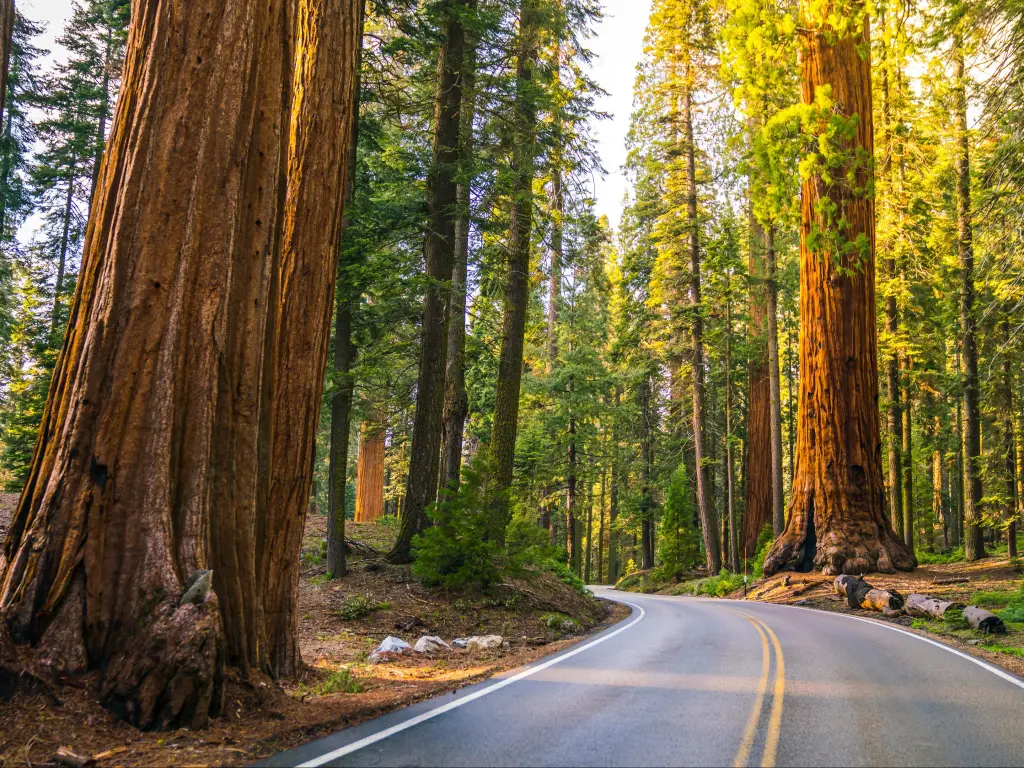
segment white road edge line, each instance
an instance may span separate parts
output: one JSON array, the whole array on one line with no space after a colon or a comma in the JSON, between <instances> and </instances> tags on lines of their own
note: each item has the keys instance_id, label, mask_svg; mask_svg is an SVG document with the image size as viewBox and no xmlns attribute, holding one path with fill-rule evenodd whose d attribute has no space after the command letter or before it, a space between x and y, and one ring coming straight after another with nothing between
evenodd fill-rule
<instances>
[{"instance_id":1,"label":"white road edge line","mask_svg":"<svg viewBox=\"0 0 1024 768\"><path fill-rule=\"evenodd\" d=\"M979 666L991 672L1001 678L1024 690L1024 681L1009 673L987 662L943 643L922 636L877 620L837 612L823 611L803 606L783 606L789 608L796 608L816 613L842 617L856 620L899 633L932 645L947 651Z\"/></svg>"},{"instance_id":2,"label":"white road edge line","mask_svg":"<svg viewBox=\"0 0 1024 768\"><path fill-rule=\"evenodd\" d=\"M636 625L645 617L646 613L641 606L623 601L619 601L640 611L640 615L629 623L580 647L570 651L471 694L424 713L301 764L296 768L316 768L334 760L362 749L370 745L490 694L566 660L612 638Z\"/></svg>"}]
</instances>

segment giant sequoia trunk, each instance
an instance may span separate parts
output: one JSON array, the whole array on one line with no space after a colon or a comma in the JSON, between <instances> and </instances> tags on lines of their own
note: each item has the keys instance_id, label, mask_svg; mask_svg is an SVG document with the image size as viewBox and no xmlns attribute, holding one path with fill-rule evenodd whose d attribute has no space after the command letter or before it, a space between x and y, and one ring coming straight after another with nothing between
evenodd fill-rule
<instances>
[{"instance_id":1,"label":"giant sequoia trunk","mask_svg":"<svg viewBox=\"0 0 1024 768\"><path fill-rule=\"evenodd\" d=\"M490 444L494 475L495 499L488 536L503 545L510 514L508 494L512 484L523 362L524 342L530 279L529 269L533 206L533 184L535 171L537 113L532 83L539 45L539 10L535 0L523 0L520 4L520 26L517 57L517 91L513 120L512 170L513 174L511 219L508 236L501 347Z\"/></svg>"},{"instance_id":2,"label":"giant sequoia trunk","mask_svg":"<svg viewBox=\"0 0 1024 768\"><path fill-rule=\"evenodd\" d=\"M766 575L785 569L822 569L826 574L882 572L913 569L915 562L893 531L886 513L880 443L874 259L874 202L863 190L869 188L871 168L867 162L852 160L855 186L829 185L816 175L804 180L802 199L801 260L801 305L803 325L800 350L801 382L796 474L787 528L765 560ZM818 28L807 35L802 60L803 102L812 105L819 89L829 85L837 114L857 117L854 138L843 147L851 156L871 157L873 143L870 58L861 54L868 50L869 30L866 18L861 29L840 40L831 30ZM849 223L849 230L839 234L823 213L834 204L836 215ZM837 242L855 243L861 237L867 249L838 250Z\"/></svg>"},{"instance_id":3,"label":"giant sequoia trunk","mask_svg":"<svg viewBox=\"0 0 1024 768\"><path fill-rule=\"evenodd\" d=\"M412 538L426 526L426 507L436 499L439 473L448 344L448 311L455 250L456 194L456 168L459 157L465 39L462 15L469 0L449 0L443 5L446 18L445 39L440 52L435 99L432 160L427 182L428 225L425 243L426 274L430 281L425 292L421 325L419 373L405 501L399 534L389 558L392 562L408 562L411 558Z\"/></svg>"},{"instance_id":4,"label":"giant sequoia trunk","mask_svg":"<svg viewBox=\"0 0 1024 768\"><path fill-rule=\"evenodd\" d=\"M140 727L200 726L219 707L223 663L288 674L298 662L295 640L298 552L311 485L313 439L325 362L351 107L358 13L354 0L271 1L257 6L238 0L155 1L135 6L122 89L87 231L82 270L27 482L0 563L0 605L15 640L32 644L57 671L99 670L100 701Z\"/></svg>"},{"instance_id":5,"label":"giant sequoia trunk","mask_svg":"<svg viewBox=\"0 0 1024 768\"><path fill-rule=\"evenodd\" d=\"M353 314L360 296L346 282L347 266L340 251L338 255L336 282L335 330L333 362L336 389L331 399L331 417L328 479L327 563L328 573L337 579L347 574L345 543L346 491L351 415L355 387L351 372L358 354L352 335ZM352 129L347 158L345 196L346 211L343 218L339 246L344 242L345 232L352 216L348 209L354 197L358 151L359 118L362 58L362 42L366 16L366 0L360 0L359 44L356 54L356 66L352 108L353 112Z\"/></svg>"},{"instance_id":6,"label":"giant sequoia trunk","mask_svg":"<svg viewBox=\"0 0 1024 768\"><path fill-rule=\"evenodd\" d=\"M749 320L748 333L750 338L751 354L748 369L748 387L747 442L743 528L741 540L742 556L747 559L755 558L759 534L772 520L771 389L769 370L767 331L767 270L764 251L764 232L751 211L749 218L750 226L750 252L748 262L750 278Z\"/></svg>"}]
</instances>

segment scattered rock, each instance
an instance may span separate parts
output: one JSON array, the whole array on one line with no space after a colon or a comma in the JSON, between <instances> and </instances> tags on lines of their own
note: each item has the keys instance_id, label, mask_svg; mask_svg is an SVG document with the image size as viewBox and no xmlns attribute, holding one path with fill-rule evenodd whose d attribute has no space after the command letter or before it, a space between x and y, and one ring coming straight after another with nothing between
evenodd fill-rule
<instances>
[{"instance_id":1,"label":"scattered rock","mask_svg":"<svg viewBox=\"0 0 1024 768\"><path fill-rule=\"evenodd\" d=\"M811 601L807 599L802 599L792 604L798 606L806 606L811 604Z\"/></svg>"},{"instance_id":2,"label":"scattered rock","mask_svg":"<svg viewBox=\"0 0 1024 768\"><path fill-rule=\"evenodd\" d=\"M575 634L581 631L581 627L575 620L570 617L558 614L550 614L546 619L546 626L555 631L567 634Z\"/></svg>"},{"instance_id":3,"label":"scattered rock","mask_svg":"<svg viewBox=\"0 0 1024 768\"><path fill-rule=\"evenodd\" d=\"M369 658L371 662L377 662L386 659L385 654L402 654L408 651L412 648L408 643L397 637L387 636L380 644L370 656Z\"/></svg>"},{"instance_id":4,"label":"scattered rock","mask_svg":"<svg viewBox=\"0 0 1024 768\"><path fill-rule=\"evenodd\" d=\"M451 646L441 638L436 636L422 636L416 642L413 647L413 651L420 654L438 652L444 650L451 650Z\"/></svg>"},{"instance_id":5,"label":"scattered rock","mask_svg":"<svg viewBox=\"0 0 1024 768\"><path fill-rule=\"evenodd\" d=\"M983 641L979 639L974 639L966 641L968 645L975 646L980 645Z\"/></svg>"},{"instance_id":6,"label":"scattered rock","mask_svg":"<svg viewBox=\"0 0 1024 768\"><path fill-rule=\"evenodd\" d=\"M466 648L470 651L481 651L497 649L501 647L504 641L503 637L498 635L488 635L486 636L476 636L468 638Z\"/></svg>"},{"instance_id":7,"label":"scattered rock","mask_svg":"<svg viewBox=\"0 0 1024 768\"><path fill-rule=\"evenodd\" d=\"M464 649L467 648L469 638L457 638L452 641L452 645L458 648Z\"/></svg>"}]
</instances>

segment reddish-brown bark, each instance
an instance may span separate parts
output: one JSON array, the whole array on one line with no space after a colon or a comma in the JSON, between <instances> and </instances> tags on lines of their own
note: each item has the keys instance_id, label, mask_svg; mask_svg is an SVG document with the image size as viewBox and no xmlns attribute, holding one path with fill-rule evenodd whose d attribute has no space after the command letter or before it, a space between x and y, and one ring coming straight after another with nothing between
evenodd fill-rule
<instances>
[{"instance_id":1,"label":"reddish-brown bark","mask_svg":"<svg viewBox=\"0 0 1024 768\"><path fill-rule=\"evenodd\" d=\"M742 557L750 559L755 556L758 538L766 526L772 522L771 388L770 384L767 335L767 288L763 230L752 213L749 218L750 226L750 250L748 265L751 281L750 288L748 332L752 349L748 370L748 410L744 516L741 540Z\"/></svg>"},{"instance_id":2,"label":"reddish-brown bark","mask_svg":"<svg viewBox=\"0 0 1024 768\"><path fill-rule=\"evenodd\" d=\"M801 380L796 472L788 525L765 560L766 575L788 568L821 568L826 574L881 572L912 569L916 562L893 531L885 507L878 406L879 395L874 252L874 198L863 192L872 172L869 162L859 162L854 169L856 187L826 185L818 175L807 178L803 185L801 243L801 305L803 325L800 344ZM817 89L830 85L835 110L842 116L858 116L854 140L844 149L851 154L859 147L870 158L873 142L868 22L865 18L861 31L838 40L828 29L808 31L802 58L803 102L814 103ZM857 249L843 254L812 250L812 243L834 242L811 234L826 231L833 225L823 216L818 202L827 197L837 206L838 215L849 222L849 243L863 235L869 245L866 253Z\"/></svg>"},{"instance_id":3,"label":"reddish-brown bark","mask_svg":"<svg viewBox=\"0 0 1024 768\"><path fill-rule=\"evenodd\" d=\"M357 10L351 0L272 0L257 7L241 0L154 1L134 4L122 89L92 208L80 277L29 475L0 564L0 606L16 641L33 644L53 668L69 672L100 669L99 696L106 705L141 727L200 726L218 709L223 662L286 674L296 666L294 610L299 542L312 479L311 434L318 417L341 202L343 163L350 110ZM187 584L201 570L212 570L212 589L182 603Z\"/></svg>"},{"instance_id":4,"label":"reddish-brown bark","mask_svg":"<svg viewBox=\"0 0 1024 768\"><path fill-rule=\"evenodd\" d=\"M384 427L380 424L364 422L361 429L360 442L357 462L357 481L355 515L355 522L375 522L383 516L384 506L384 474L386 435Z\"/></svg>"}]
</instances>

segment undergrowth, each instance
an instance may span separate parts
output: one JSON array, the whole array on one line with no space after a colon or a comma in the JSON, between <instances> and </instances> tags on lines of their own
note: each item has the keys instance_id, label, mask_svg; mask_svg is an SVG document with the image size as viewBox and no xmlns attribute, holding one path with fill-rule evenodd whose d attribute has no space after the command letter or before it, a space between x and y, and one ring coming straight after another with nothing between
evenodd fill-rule
<instances>
[{"instance_id":1,"label":"undergrowth","mask_svg":"<svg viewBox=\"0 0 1024 768\"><path fill-rule=\"evenodd\" d=\"M686 594L697 596L704 595L714 597L724 597L743 586L743 576L739 574L734 574L725 569L716 576L692 580L685 582L671 592L675 595L682 595Z\"/></svg>"}]
</instances>

